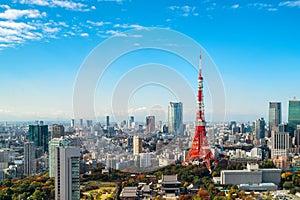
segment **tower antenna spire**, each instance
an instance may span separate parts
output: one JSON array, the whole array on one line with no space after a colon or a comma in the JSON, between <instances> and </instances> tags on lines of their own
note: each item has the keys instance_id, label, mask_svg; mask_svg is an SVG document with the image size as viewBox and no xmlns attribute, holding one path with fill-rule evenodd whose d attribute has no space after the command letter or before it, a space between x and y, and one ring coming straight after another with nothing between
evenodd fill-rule
<instances>
[{"instance_id":1,"label":"tower antenna spire","mask_svg":"<svg viewBox=\"0 0 300 200\"><path fill-rule=\"evenodd\" d=\"M199 71L198 84L198 108L196 118L196 123L194 139L192 145L192 146L185 160L182 164L185 165L192 163L193 164L204 164L211 172L211 161L216 161L209 146L206 135L206 125L204 111L203 89L202 65L202 49L200 49Z\"/></svg>"},{"instance_id":2,"label":"tower antenna spire","mask_svg":"<svg viewBox=\"0 0 300 200\"><path fill-rule=\"evenodd\" d=\"M199 67L200 75L202 78L202 49L200 49L200 64L199 62L200 66Z\"/></svg>"}]
</instances>

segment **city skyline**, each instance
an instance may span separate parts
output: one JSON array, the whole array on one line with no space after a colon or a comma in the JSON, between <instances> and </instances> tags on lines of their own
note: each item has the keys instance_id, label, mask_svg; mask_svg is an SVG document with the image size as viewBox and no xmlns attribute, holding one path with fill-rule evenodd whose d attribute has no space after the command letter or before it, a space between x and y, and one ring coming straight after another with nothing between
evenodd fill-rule
<instances>
[{"instance_id":1,"label":"city skyline","mask_svg":"<svg viewBox=\"0 0 300 200\"><path fill-rule=\"evenodd\" d=\"M271 3L260 1L255 3L241 1L217 3L210 1L195 2L191 1L169 1L149 3L145 5L145 1L84 1L18 0L0 4L0 60L1 66L0 81L3 94L0 103L0 120L6 121L17 120L50 119L72 119L72 93L77 74L83 62L90 52L99 44L111 36L123 38L128 37L122 32L131 29L141 30L150 27L169 28L180 32L192 38L203 46L216 64L224 84L226 99L226 121L238 120L250 121L263 117L268 120L268 102L282 102L282 120L287 122L288 101L295 96L300 98L297 75L300 70L299 66L300 40L295 37L300 31L296 19L299 18L300 1L275 1ZM140 121L150 114L154 102L157 109L151 112L165 112L161 115L166 119L168 102L179 100L165 88L150 85L135 92L129 104L132 113ZM172 66L181 74L187 73L186 79L196 80L197 72L190 73L186 68L187 64L177 59L169 61L173 57L157 52L150 52L157 62L165 63L168 58L167 66ZM123 58L104 80L108 80L124 63L129 71L138 63L148 63L150 58L141 56L138 62L132 62L136 57L146 53L141 53ZM95 98L100 105L95 105L99 110L99 116L105 116L110 114L106 103L101 103L97 92ZM194 121L196 114L192 111L183 114L184 121ZM191 86L196 94L197 85L196 81L189 81ZM206 100L207 114L210 114L210 101ZM159 101L151 96L153 92L161 97ZM199 52L194 52L197 57ZM251 107L244 105L256 105Z\"/></svg>"}]
</instances>

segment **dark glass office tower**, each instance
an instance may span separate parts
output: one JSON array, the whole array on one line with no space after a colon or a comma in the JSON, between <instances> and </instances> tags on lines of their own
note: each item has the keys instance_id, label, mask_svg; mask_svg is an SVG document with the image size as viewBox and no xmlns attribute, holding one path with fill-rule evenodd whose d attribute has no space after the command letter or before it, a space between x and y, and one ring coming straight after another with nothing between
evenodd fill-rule
<instances>
[{"instance_id":1,"label":"dark glass office tower","mask_svg":"<svg viewBox=\"0 0 300 200\"><path fill-rule=\"evenodd\" d=\"M271 131L273 127L277 127L282 121L282 115L281 102L270 102L269 105L269 128Z\"/></svg>"},{"instance_id":2,"label":"dark glass office tower","mask_svg":"<svg viewBox=\"0 0 300 200\"><path fill-rule=\"evenodd\" d=\"M48 146L49 138L48 140L49 135L48 130L48 125L29 125L29 141L34 142L35 147L42 147L42 148L44 152L48 152Z\"/></svg>"},{"instance_id":3,"label":"dark glass office tower","mask_svg":"<svg viewBox=\"0 0 300 200\"><path fill-rule=\"evenodd\" d=\"M297 125L300 125L300 101L296 100L291 100L289 101L288 122L290 136L292 136L294 135L294 131L297 129Z\"/></svg>"}]
</instances>

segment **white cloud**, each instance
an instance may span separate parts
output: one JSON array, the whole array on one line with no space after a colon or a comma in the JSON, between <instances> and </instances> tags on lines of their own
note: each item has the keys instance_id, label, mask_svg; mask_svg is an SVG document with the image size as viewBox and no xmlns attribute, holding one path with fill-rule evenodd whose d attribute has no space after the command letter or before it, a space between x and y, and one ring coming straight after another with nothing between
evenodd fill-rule
<instances>
[{"instance_id":1,"label":"white cloud","mask_svg":"<svg viewBox=\"0 0 300 200\"><path fill-rule=\"evenodd\" d=\"M80 10L85 7L87 6L81 3L78 3L70 1L54 0L52 0L51 4L55 6L59 6L60 7L69 9L74 10Z\"/></svg>"},{"instance_id":2,"label":"white cloud","mask_svg":"<svg viewBox=\"0 0 300 200\"><path fill-rule=\"evenodd\" d=\"M43 36L42 34L38 32L40 30L37 30L38 28L37 24L34 25L32 24L21 22L17 22L10 20L6 21L0 21L0 41L1 49L7 48L9 47L13 47L18 44L21 44L28 40L38 40L42 38Z\"/></svg>"},{"instance_id":3,"label":"white cloud","mask_svg":"<svg viewBox=\"0 0 300 200\"><path fill-rule=\"evenodd\" d=\"M168 7L170 10L176 12L182 16L187 17L191 15L197 16L198 15L194 15L196 8L197 7L191 6L186 5L184 6L172 6Z\"/></svg>"},{"instance_id":4,"label":"white cloud","mask_svg":"<svg viewBox=\"0 0 300 200\"><path fill-rule=\"evenodd\" d=\"M20 0L20 3L23 4L30 4L44 6L50 5L49 4L48 0Z\"/></svg>"},{"instance_id":5,"label":"white cloud","mask_svg":"<svg viewBox=\"0 0 300 200\"><path fill-rule=\"evenodd\" d=\"M56 27L52 27L54 28L46 26L43 28L43 30L44 32L49 33L55 33L60 31L60 28Z\"/></svg>"},{"instance_id":6,"label":"white cloud","mask_svg":"<svg viewBox=\"0 0 300 200\"><path fill-rule=\"evenodd\" d=\"M122 0L98 0L98 2L115 2L120 3L124 1Z\"/></svg>"},{"instance_id":7,"label":"white cloud","mask_svg":"<svg viewBox=\"0 0 300 200\"><path fill-rule=\"evenodd\" d=\"M230 7L234 9L235 9L239 8L239 4L235 4Z\"/></svg>"},{"instance_id":8,"label":"white cloud","mask_svg":"<svg viewBox=\"0 0 300 200\"><path fill-rule=\"evenodd\" d=\"M5 36L14 35L18 35L19 32L17 30L5 28L0 27L0 36Z\"/></svg>"},{"instance_id":9,"label":"white cloud","mask_svg":"<svg viewBox=\"0 0 300 200\"><path fill-rule=\"evenodd\" d=\"M145 29L147 28L137 24L127 25L129 24L115 24L114 27L117 28L132 29L140 30Z\"/></svg>"},{"instance_id":10,"label":"white cloud","mask_svg":"<svg viewBox=\"0 0 300 200\"><path fill-rule=\"evenodd\" d=\"M278 11L278 9L276 8L268 8L268 11Z\"/></svg>"},{"instance_id":11,"label":"white cloud","mask_svg":"<svg viewBox=\"0 0 300 200\"><path fill-rule=\"evenodd\" d=\"M279 5L280 6L295 7L299 7L300 9L300 0L295 0L297 1L288 1L280 2Z\"/></svg>"},{"instance_id":12,"label":"white cloud","mask_svg":"<svg viewBox=\"0 0 300 200\"><path fill-rule=\"evenodd\" d=\"M59 7L71 10L80 11L87 11L89 10L87 5L79 2L75 2L67 0L20 0L20 3L23 4L35 5L44 6L55 7ZM92 6L91 9L95 9L95 6Z\"/></svg>"},{"instance_id":13,"label":"white cloud","mask_svg":"<svg viewBox=\"0 0 300 200\"><path fill-rule=\"evenodd\" d=\"M264 9L268 11L276 11L279 9L275 7L277 6L275 5L264 3L251 3L253 4L248 4L248 6L256 7L258 9Z\"/></svg>"},{"instance_id":14,"label":"white cloud","mask_svg":"<svg viewBox=\"0 0 300 200\"><path fill-rule=\"evenodd\" d=\"M96 26L102 26L107 24L111 24L111 22L102 22L104 21L94 22L89 20L85 21L89 24Z\"/></svg>"},{"instance_id":15,"label":"white cloud","mask_svg":"<svg viewBox=\"0 0 300 200\"><path fill-rule=\"evenodd\" d=\"M6 5L0 5L0 8L10 9L10 6Z\"/></svg>"},{"instance_id":16,"label":"white cloud","mask_svg":"<svg viewBox=\"0 0 300 200\"><path fill-rule=\"evenodd\" d=\"M128 36L124 33L117 31L113 30L110 30L106 31L106 33L107 34L118 37L126 37Z\"/></svg>"},{"instance_id":17,"label":"white cloud","mask_svg":"<svg viewBox=\"0 0 300 200\"><path fill-rule=\"evenodd\" d=\"M1 13L0 14L0 18L2 19L6 19L13 20L18 19L23 17L30 18L39 18L47 16L45 12L41 13L40 12L39 10L24 10L12 9L8 9Z\"/></svg>"},{"instance_id":18,"label":"white cloud","mask_svg":"<svg viewBox=\"0 0 300 200\"><path fill-rule=\"evenodd\" d=\"M6 21L0 21L0 27L3 27L13 29L28 29L35 30L36 28L30 25L26 24L22 22Z\"/></svg>"},{"instance_id":19,"label":"white cloud","mask_svg":"<svg viewBox=\"0 0 300 200\"><path fill-rule=\"evenodd\" d=\"M90 35L87 33L81 33L80 36L83 37L88 37Z\"/></svg>"}]
</instances>

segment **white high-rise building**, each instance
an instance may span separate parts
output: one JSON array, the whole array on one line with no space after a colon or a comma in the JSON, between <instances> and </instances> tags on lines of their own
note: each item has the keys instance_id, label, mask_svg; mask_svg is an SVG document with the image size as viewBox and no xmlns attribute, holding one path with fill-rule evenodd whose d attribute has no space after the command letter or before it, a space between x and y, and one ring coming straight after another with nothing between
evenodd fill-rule
<instances>
[{"instance_id":1,"label":"white high-rise building","mask_svg":"<svg viewBox=\"0 0 300 200\"><path fill-rule=\"evenodd\" d=\"M168 129L169 133L176 135L183 135L183 104L180 102L170 102L168 108L168 125L169 123Z\"/></svg>"},{"instance_id":2,"label":"white high-rise building","mask_svg":"<svg viewBox=\"0 0 300 200\"><path fill-rule=\"evenodd\" d=\"M35 147L33 142L25 142L24 145L24 175L27 176L31 176L35 174L34 168L35 156Z\"/></svg>"},{"instance_id":3,"label":"white high-rise building","mask_svg":"<svg viewBox=\"0 0 300 200\"><path fill-rule=\"evenodd\" d=\"M72 146L72 139L68 138L64 138L63 137L59 138L53 138L49 143L49 177L55 177L56 163L56 148L63 146Z\"/></svg>"},{"instance_id":4,"label":"white high-rise building","mask_svg":"<svg viewBox=\"0 0 300 200\"><path fill-rule=\"evenodd\" d=\"M75 119L71 119L70 126L70 127L75 128Z\"/></svg>"},{"instance_id":5,"label":"white high-rise building","mask_svg":"<svg viewBox=\"0 0 300 200\"><path fill-rule=\"evenodd\" d=\"M288 132L278 132L272 131L272 145L271 154L271 158L275 158L277 156L288 156L288 151L290 147L290 137Z\"/></svg>"},{"instance_id":6,"label":"white high-rise building","mask_svg":"<svg viewBox=\"0 0 300 200\"><path fill-rule=\"evenodd\" d=\"M80 181L79 177L80 173L80 156L81 156L79 147L59 147L57 148L56 149L56 155L57 159L56 159L55 182L55 200L79 200L80 198Z\"/></svg>"},{"instance_id":7,"label":"white high-rise building","mask_svg":"<svg viewBox=\"0 0 300 200\"><path fill-rule=\"evenodd\" d=\"M140 168L150 167L151 165L151 154L149 153L141 153L139 154L140 156Z\"/></svg>"}]
</instances>

